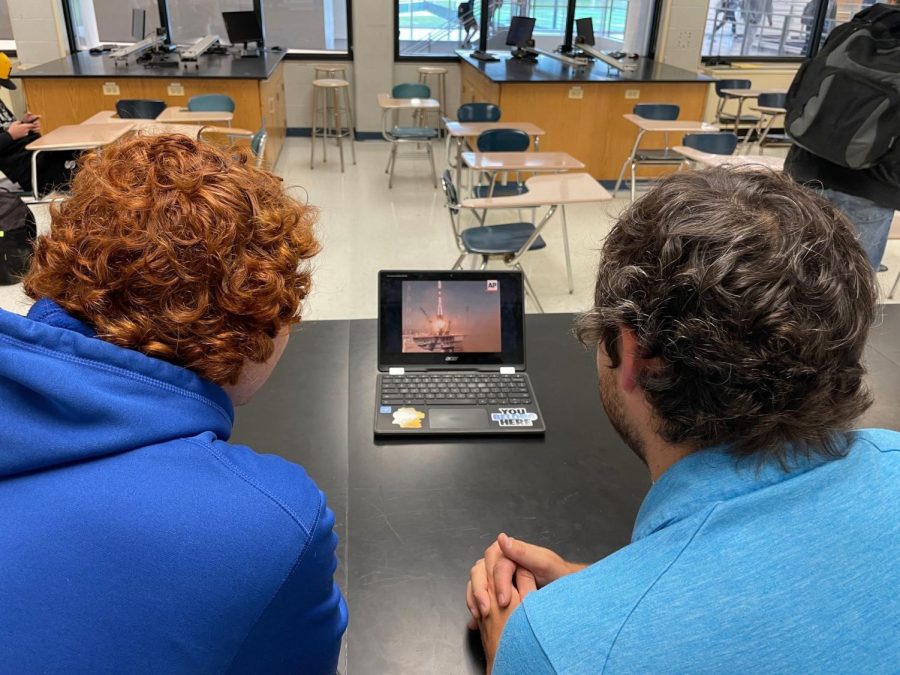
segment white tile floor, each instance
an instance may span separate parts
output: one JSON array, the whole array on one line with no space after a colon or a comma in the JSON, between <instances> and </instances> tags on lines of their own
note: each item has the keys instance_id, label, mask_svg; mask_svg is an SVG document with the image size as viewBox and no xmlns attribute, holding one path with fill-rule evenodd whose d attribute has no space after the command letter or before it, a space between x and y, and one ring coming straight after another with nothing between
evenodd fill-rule
<instances>
[{"instance_id":1,"label":"white tile floor","mask_svg":"<svg viewBox=\"0 0 900 675\"><path fill-rule=\"evenodd\" d=\"M426 160L399 161L392 190L388 190L384 171L388 146L381 141L357 142L358 166L348 165L341 175L335 149L329 148L329 164L322 164L318 149L315 170L309 170L309 139L288 138L276 170L302 199L308 193L310 202L320 209L319 234L325 248L315 262L315 288L305 307L305 319L370 318L376 315L376 276L379 269L448 269L458 256L441 190L433 190ZM558 216L545 228L546 249L528 254L523 263L546 312L573 312L589 307L598 250L616 215L627 206L627 199L623 198L600 204L571 206L567 208L575 286L574 294L568 294L561 232ZM0 287L0 308L25 314L31 302L21 292L21 285ZM891 271L879 274L884 299L900 266L900 240L891 240L884 261ZM47 206L36 206L40 231L49 228ZM518 219L515 212L495 212L490 222ZM437 156L439 171L443 163L443 150Z\"/></svg>"}]
</instances>

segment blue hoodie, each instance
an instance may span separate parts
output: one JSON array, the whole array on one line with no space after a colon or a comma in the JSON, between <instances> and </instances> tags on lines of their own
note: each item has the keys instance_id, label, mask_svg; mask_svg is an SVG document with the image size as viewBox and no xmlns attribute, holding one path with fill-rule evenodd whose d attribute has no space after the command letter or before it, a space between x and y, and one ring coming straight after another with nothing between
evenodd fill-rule
<instances>
[{"instance_id":1,"label":"blue hoodie","mask_svg":"<svg viewBox=\"0 0 900 675\"><path fill-rule=\"evenodd\" d=\"M347 609L332 576L336 566L334 520L323 495L302 468L275 456L255 454L248 448L227 443L233 424L233 408L224 390L188 370L100 340L93 331L48 300L40 300L25 317L0 311L0 673L335 673Z\"/></svg>"}]
</instances>

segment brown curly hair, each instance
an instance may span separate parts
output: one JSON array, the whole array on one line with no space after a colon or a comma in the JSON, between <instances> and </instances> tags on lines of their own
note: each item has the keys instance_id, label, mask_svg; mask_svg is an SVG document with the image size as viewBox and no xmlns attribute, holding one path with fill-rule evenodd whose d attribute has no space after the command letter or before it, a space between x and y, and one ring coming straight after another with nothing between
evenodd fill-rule
<instances>
[{"instance_id":1,"label":"brown curly hair","mask_svg":"<svg viewBox=\"0 0 900 675\"><path fill-rule=\"evenodd\" d=\"M313 228L317 212L286 195L279 177L249 164L247 153L233 149L222 149L178 135L136 136L82 157L68 199L51 207L51 234L38 238L31 268L24 280L25 291L32 299L49 298L96 330L99 339L183 366L218 385L235 384L246 360L262 362L272 354L274 336L299 320L300 303L311 290L311 274L306 261L320 250Z\"/></svg>"},{"instance_id":2,"label":"brown curly hair","mask_svg":"<svg viewBox=\"0 0 900 675\"><path fill-rule=\"evenodd\" d=\"M739 456L773 457L785 465L794 454L838 456L844 452L850 427L872 402L863 382L864 370L861 359L878 298L872 270L848 220L835 206L783 175L765 171L719 169L672 174L623 213L604 244L595 290L594 308L579 319L575 332L587 346L603 345L615 368L620 364L617 345L621 325L633 329L643 357L659 359L659 371L645 373L639 381L658 418L658 432L666 441L702 448L726 443Z\"/></svg>"}]
</instances>

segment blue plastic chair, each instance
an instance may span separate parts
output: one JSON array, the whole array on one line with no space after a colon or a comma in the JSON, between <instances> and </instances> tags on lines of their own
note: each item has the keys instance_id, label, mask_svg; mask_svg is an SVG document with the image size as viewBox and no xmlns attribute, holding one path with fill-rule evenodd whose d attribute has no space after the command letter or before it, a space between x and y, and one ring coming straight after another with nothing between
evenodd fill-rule
<instances>
[{"instance_id":1,"label":"blue plastic chair","mask_svg":"<svg viewBox=\"0 0 900 675\"><path fill-rule=\"evenodd\" d=\"M251 151L256 159L256 167L262 166L265 148L267 140L267 133L264 127L262 127L252 136L250 145Z\"/></svg>"},{"instance_id":2,"label":"blue plastic chair","mask_svg":"<svg viewBox=\"0 0 900 675\"><path fill-rule=\"evenodd\" d=\"M746 151L751 144L751 139L759 146L760 152L765 147L773 146L782 147L788 147L792 145L792 141L786 133L770 133L775 121L785 112L787 94L780 92L760 93L757 99L760 116L752 132L747 134L741 151ZM778 109L782 112L772 112Z\"/></svg>"},{"instance_id":3,"label":"blue plastic chair","mask_svg":"<svg viewBox=\"0 0 900 675\"><path fill-rule=\"evenodd\" d=\"M750 89L752 85L751 79L724 79L715 81L714 86L716 94L719 98L716 116L717 120L721 123L727 123L734 124L734 130L737 132L738 125L744 123L756 123L759 119L755 116L742 114L743 100L739 98L739 106L737 114L723 112L723 108L728 100L734 100L736 97L723 93L722 89Z\"/></svg>"},{"instance_id":4,"label":"blue plastic chair","mask_svg":"<svg viewBox=\"0 0 900 675\"><path fill-rule=\"evenodd\" d=\"M160 100L126 99L116 101L116 112L119 118L126 119L156 119L167 107L165 102Z\"/></svg>"},{"instance_id":5,"label":"blue plastic chair","mask_svg":"<svg viewBox=\"0 0 900 675\"><path fill-rule=\"evenodd\" d=\"M644 164L661 166L666 165L676 166L681 164L684 159L670 149L668 132L665 132L664 148L640 148L641 140L646 132L641 129L638 133L630 155L625 160L614 188L613 196L616 196L625 176L626 171L630 165L630 177L631 199L634 200L636 192L636 169L638 165ZM642 118L661 121L672 121L677 120L680 114L680 108L677 104L657 103L635 104L632 113Z\"/></svg>"},{"instance_id":6,"label":"blue plastic chair","mask_svg":"<svg viewBox=\"0 0 900 675\"><path fill-rule=\"evenodd\" d=\"M434 128L420 126L402 127L393 122L389 130L387 124L388 114L383 114L383 137L391 143L391 148L385 172L389 174L389 189L392 188L393 175L400 145L406 143L424 143L426 147L426 154L431 163L433 184L437 188L437 178L434 160L432 141L439 136L439 131ZM393 86L391 96L398 99L425 99L430 98L431 92L427 85L418 83L404 83Z\"/></svg>"},{"instance_id":7,"label":"blue plastic chair","mask_svg":"<svg viewBox=\"0 0 900 675\"><path fill-rule=\"evenodd\" d=\"M722 155L732 155L737 146L738 138L736 134L732 132L713 132L709 133L698 133L685 135L683 139L683 145L706 153Z\"/></svg>"},{"instance_id":8,"label":"blue plastic chair","mask_svg":"<svg viewBox=\"0 0 900 675\"><path fill-rule=\"evenodd\" d=\"M528 251L546 248L546 244L533 222L516 222L488 225L483 225L483 215L473 212L480 222L480 226L462 229L460 223L461 206L456 188L453 182L450 170L444 170L441 181L449 212L455 240L461 254L453 265L452 270L460 269L468 256L476 255L481 257L481 269L485 269L491 258L501 258L515 269L522 271L526 290L531 296L539 310L544 311L518 259Z\"/></svg>"},{"instance_id":9,"label":"blue plastic chair","mask_svg":"<svg viewBox=\"0 0 900 675\"><path fill-rule=\"evenodd\" d=\"M457 119L461 122L496 122L500 120L501 114L501 109L493 103L474 102L461 105L457 111Z\"/></svg>"},{"instance_id":10,"label":"blue plastic chair","mask_svg":"<svg viewBox=\"0 0 900 675\"><path fill-rule=\"evenodd\" d=\"M528 150L531 141L529 135L521 130L513 129L492 129L482 133L477 137L476 147L479 152L523 152ZM528 190L523 183L518 180L504 184L497 183L498 174L494 173L491 177L491 182L487 185L477 185L473 187L472 193L475 198L511 196L524 193Z\"/></svg>"},{"instance_id":11,"label":"blue plastic chair","mask_svg":"<svg viewBox=\"0 0 900 675\"><path fill-rule=\"evenodd\" d=\"M211 111L234 112L235 108L234 100L230 96L223 94L204 94L191 97L187 103L187 110L193 112L198 111L207 112Z\"/></svg>"}]
</instances>

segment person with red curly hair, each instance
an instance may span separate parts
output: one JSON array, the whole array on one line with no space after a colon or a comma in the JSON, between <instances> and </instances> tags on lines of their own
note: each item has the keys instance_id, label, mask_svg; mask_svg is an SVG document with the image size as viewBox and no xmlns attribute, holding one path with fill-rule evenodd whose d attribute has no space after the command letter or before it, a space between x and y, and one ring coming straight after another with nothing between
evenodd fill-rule
<instances>
[{"instance_id":1,"label":"person with red curly hair","mask_svg":"<svg viewBox=\"0 0 900 675\"><path fill-rule=\"evenodd\" d=\"M336 567L334 517L321 492L300 466L229 443L235 406L246 402L263 385L283 352L312 283L308 260L319 251L314 231L315 210L290 199L277 176L248 164L246 155L173 135L132 138L83 157L68 199L53 207L51 233L39 238L23 288L36 301L26 318L0 311L0 639L4 672L257 673L335 673L347 608L332 576Z\"/></svg>"}]
</instances>

